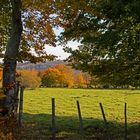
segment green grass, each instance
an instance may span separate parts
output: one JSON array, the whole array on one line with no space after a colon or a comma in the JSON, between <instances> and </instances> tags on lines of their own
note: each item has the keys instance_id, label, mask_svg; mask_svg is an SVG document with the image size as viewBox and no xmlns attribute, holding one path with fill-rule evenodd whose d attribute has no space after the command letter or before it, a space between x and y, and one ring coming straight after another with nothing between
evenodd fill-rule
<instances>
[{"instance_id":1,"label":"green grass","mask_svg":"<svg viewBox=\"0 0 140 140\"><path fill-rule=\"evenodd\" d=\"M74 89L69 89L49 88L47 89L43 88L33 90L25 90L24 99L24 105L23 124L21 135L21 139L39 139L44 140L48 139L51 135L51 98L55 98L56 104L56 117L57 135L57 139L76 140L81 139L78 132L79 128L79 124L76 104L76 100L79 100L83 119L84 127L85 139L89 140L92 139L105 139L105 128L99 104L101 102L104 108L105 114L106 114L106 118L109 123L109 127L111 135L112 135L113 139L119 140L123 139L124 131L123 127L124 119L124 103L127 102L127 109L128 127L129 139L136 139L140 138L139 132L140 130L140 91L136 90L108 90Z\"/></svg>"}]
</instances>

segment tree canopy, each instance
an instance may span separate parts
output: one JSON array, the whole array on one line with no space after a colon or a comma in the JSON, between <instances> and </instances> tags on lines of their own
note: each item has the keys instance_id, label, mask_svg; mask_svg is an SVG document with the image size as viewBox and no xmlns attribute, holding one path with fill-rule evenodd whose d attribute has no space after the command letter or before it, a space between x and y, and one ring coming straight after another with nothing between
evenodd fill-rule
<instances>
[{"instance_id":1,"label":"tree canopy","mask_svg":"<svg viewBox=\"0 0 140 140\"><path fill-rule=\"evenodd\" d=\"M36 63L34 62L46 61L46 59L53 59L54 57L47 54L46 55L45 49L45 45L48 45L55 46L56 41L56 37L53 31L53 27L57 26L58 18L56 13L57 11L55 7L55 1L45 0L36 0L32 1L28 0L21 1L23 0L2 0L0 3L1 4L0 11L0 28L2 32L0 32L0 58L4 58L3 71L3 86L4 94L8 96L7 97L5 103L4 102L5 106L9 111L9 115L11 111L12 112L15 105L16 99L16 95L15 91L16 87L16 69L17 61L30 61Z\"/></svg>"},{"instance_id":2,"label":"tree canopy","mask_svg":"<svg viewBox=\"0 0 140 140\"><path fill-rule=\"evenodd\" d=\"M101 0L103 1L97 0L93 1L87 0L85 6L81 7L79 4L77 12L73 17L71 12L67 13L68 16L65 16L64 21L67 21L67 25L64 32L61 37L65 43L70 40L77 40L82 44L78 46L78 49L74 50L68 47L65 48L65 51L71 53L71 55L67 60L72 63L73 67L77 68L90 73L91 75L95 75L100 78L102 82L106 82L106 83L118 86L123 85L140 86L140 26L140 7L139 9L140 1L138 0L123 1L111 0ZM70 12L74 9L69 8ZM84 7L88 7L87 9Z\"/></svg>"},{"instance_id":3,"label":"tree canopy","mask_svg":"<svg viewBox=\"0 0 140 140\"><path fill-rule=\"evenodd\" d=\"M21 16L23 28L21 41L20 44L18 56L18 61L28 61L35 62L46 61L46 59L51 59L51 60L55 57L52 55L50 55L46 53L45 48L46 45L56 46L56 36L54 32L54 27L57 27L57 17L56 12L55 5L54 1L39 0L41 1L36 0L34 1L25 0L20 4L22 4L21 11ZM8 40L10 37L12 27L11 23L12 19L12 0L2 0L0 3L1 4L0 15L0 30L1 28L0 37L0 47L1 53L0 57L3 59L6 48Z\"/></svg>"}]
</instances>

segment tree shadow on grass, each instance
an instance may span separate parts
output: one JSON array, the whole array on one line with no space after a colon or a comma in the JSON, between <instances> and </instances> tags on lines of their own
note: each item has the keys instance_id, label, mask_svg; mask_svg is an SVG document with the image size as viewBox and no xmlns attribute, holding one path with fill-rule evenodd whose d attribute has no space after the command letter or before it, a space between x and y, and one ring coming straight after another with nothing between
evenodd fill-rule
<instances>
[{"instance_id":1,"label":"tree shadow on grass","mask_svg":"<svg viewBox=\"0 0 140 140\"><path fill-rule=\"evenodd\" d=\"M101 140L107 140L107 133L105 125L103 121L104 120L92 118L83 118L84 135L83 139L82 138L79 132L79 121L77 116L56 116L56 140ZM23 116L23 124L19 131L15 134L16 138L22 140L50 140L51 138L51 129L52 131L51 124L51 115L47 114L32 114L24 113ZM109 126L109 129L108 129L111 140L123 140L124 138L124 127L123 123L113 122L108 122ZM135 123L137 124L128 124L128 140L140 140L140 133L139 135L140 129L140 123Z\"/></svg>"}]
</instances>

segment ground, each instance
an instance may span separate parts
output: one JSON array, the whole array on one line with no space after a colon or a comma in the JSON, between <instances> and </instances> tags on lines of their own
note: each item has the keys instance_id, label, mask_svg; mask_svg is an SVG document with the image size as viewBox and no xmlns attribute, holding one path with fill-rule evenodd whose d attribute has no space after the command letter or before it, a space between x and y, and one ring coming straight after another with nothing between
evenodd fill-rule
<instances>
[{"instance_id":1,"label":"ground","mask_svg":"<svg viewBox=\"0 0 140 140\"><path fill-rule=\"evenodd\" d=\"M84 131L84 139L89 140L101 140L106 139L106 131L99 103L102 103L105 112L106 118L109 123L109 132L113 140L119 140L124 139L124 103L127 102L127 110L128 132L128 139L132 140L137 139L135 140L140 140L140 103L139 105L140 97L140 90L104 90L82 89L70 89L48 88L40 88L35 90L25 90L24 97L23 125L21 129L21 134L17 136L23 140L45 140L50 139L51 135L51 98L55 98L56 108L56 132L57 139L68 140L81 140L81 137L79 133L79 124L77 108L76 104L76 100L79 100L83 119Z\"/></svg>"}]
</instances>

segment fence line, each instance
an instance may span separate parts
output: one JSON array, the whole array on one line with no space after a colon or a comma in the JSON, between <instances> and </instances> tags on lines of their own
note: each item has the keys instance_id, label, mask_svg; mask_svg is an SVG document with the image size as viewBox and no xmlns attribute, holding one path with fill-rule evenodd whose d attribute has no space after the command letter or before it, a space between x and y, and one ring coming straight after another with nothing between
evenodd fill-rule
<instances>
[{"instance_id":1,"label":"fence line","mask_svg":"<svg viewBox=\"0 0 140 140\"><path fill-rule=\"evenodd\" d=\"M52 140L56 140L56 132L55 119L55 98L52 98Z\"/></svg>"},{"instance_id":2,"label":"fence line","mask_svg":"<svg viewBox=\"0 0 140 140\"><path fill-rule=\"evenodd\" d=\"M77 103L77 107L79 119L79 122L80 126L79 124L80 133L83 140L84 137L84 133L83 126L83 122L81 113L80 104L78 100L75 102Z\"/></svg>"},{"instance_id":3,"label":"fence line","mask_svg":"<svg viewBox=\"0 0 140 140\"><path fill-rule=\"evenodd\" d=\"M106 119L106 118L102 104L103 103L99 103L101 110L104 121L106 129L107 135L108 140L111 140L111 137L110 136L108 123Z\"/></svg>"},{"instance_id":4,"label":"fence line","mask_svg":"<svg viewBox=\"0 0 140 140\"><path fill-rule=\"evenodd\" d=\"M127 103L125 103L124 112L124 116L125 120L124 125L125 131L125 135L124 140L127 140Z\"/></svg>"},{"instance_id":5,"label":"fence line","mask_svg":"<svg viewBox=\"0 0 140 140\"><path fill-rule=\"evenodd\" d=\"M16 115L17 116L19 104L19 93L20 83L19 80L16 84L15 93L15 100L16 104L15 102L15 108L14 112Z\"/></svg>"},{"instance_id":6,"label":"fence line","mask_svg":"<svg viewBox=\"0 0 140 140\"><path fill-rule=\"evenodd\" d=\"M21 128L22 125L22 121L23 107L23 99L24 87L20 87L20 94L19 107L19 116L18 123Z\"/></svg>"},{"instance_id":7,"label":"fence line","mask_svg":"<svg viewBox=\"0 0 140 140\"><path fill-rule=\"evenodd\" d=\"M55 106L56 108L55 103L55 98L52 98L51 102L52 100L52 140L56 140L56 121ZM83 121L81 111L80 104L78 100L76 101L78 114L79 120L79 127L81 138L81 140L85 139L84 138L84 132ZM23 106L23 98L24 88L22 87L20 87L20 92L19 107L19 114L18 123L20 127L22 126L22 122ZM109 130L109 125L107 121L106 117L102 103L99 103L102 114L106 129L106 134L108 135L106 135L108 140L111 140L111 136ZM124 140L127 140L127 103L125 103L124 108Z\"/></svg>"}]
</instances>

